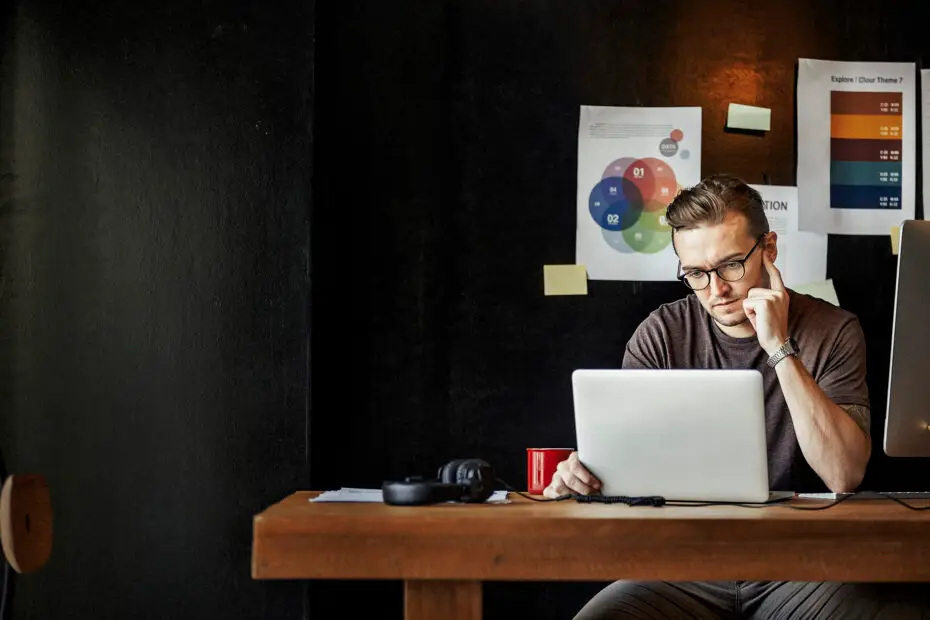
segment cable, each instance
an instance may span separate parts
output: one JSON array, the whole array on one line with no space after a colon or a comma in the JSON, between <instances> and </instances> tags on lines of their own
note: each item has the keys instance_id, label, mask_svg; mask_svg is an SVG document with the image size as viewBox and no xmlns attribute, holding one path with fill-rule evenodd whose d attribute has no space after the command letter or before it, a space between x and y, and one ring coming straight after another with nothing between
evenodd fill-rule
<instances>
[{"instance_id":1,"label":"cable","mask_svg":"<svg viewBox=\"0 0 930 620\"><path fill-rule=\"evenodd\" d=\"M819 511L828 509L849 499L853 495L845 495L826 505L812 506L803 506L784 503L791 497L772 502L756 503L749 503L718 501L667 500L660 496L643 496L639 497L623 496L585 495L576 493L566 494L553 498L539 498L518 490L504 480L497 478L498 482L504 486L506 490L536 502L557 502L572 499L579 503L625 504L630 506L675 507L693 507L732 506L750 508L761 508L780 507L797 510ZM893 497L889 498L913 510L925 510L930 509L930 504L926 507L913 507Z\"/></svg>"},{"instance_id":2,"label":"cable","mask_svg":"<svg viewBox=\"0 0 930 620\"><path fill-rule=\"evenodd\" d=\"M930 510L930 504L923 506L914 506L894 496L887 493L877 492L876 493L887 499L889 499L901 505L910 510L917 511L921 511Z\"/></svg>"},{"instance_id":3,"label":"cable","mask_svg":"<svg viewBox=\"0 0 930 620\"><path fill-rule=\"evenodd\" d=\"M668 504L667 500L663 497L659 496L643 496L639 497L621 496L585 495L576 495L573 496L578 503L602 503L613 504L620 503L632 506L647 506L660 507Z\"/></svg>"},{"instance_id":4,"label":"cable","mask_svg":"<svg viewBox=\"0 0 930 620\"><path fill-rule=\"evenodd\" d=\"M805 506L786 503L782 499L780 502L776 502L753 504L730 502L701 502L681 501L667 502L666 505L675 506L701 506L730 505L742 507L753 508L781 507L789 509L815 511L825 510L857 496L857 493L849 493L839 497L830 503L817 506ZM930 510L930 504L923 506L914 506L888 493L878 492L868 492L868 495L877 495L890 500L910 510L917 511L923 511Z\"/></svg>"},{"instance_id":5,"label":"cable","mask_svg":"<svg viewBox=\"0 0 930 620\"><path fill-rule=\"evenodd\" d=\"M508 492L515 493L530 500L538 502L543 502L564 501L577 496L577 494L567 494L554 498L538 498L518 490L500 478L496 478L497 482L503 485Z\"/></svg>"},{"instance_id":6,"label":"cable","mask_svg":"<svg viewBox=\"0 0 930 620\"><path fill-rule=\"evenodd\" d=\"M803 506L784 503L787 499L768 502L754 503L719 501L668 500L660 496L648 496L638 497L618 496L584 495L575 494L570 496L580 503L601 503L610 504L621 503L633 506L641 506L645 505L657 507L696 507L729 506L748 508L770 508L779 507L797 510L825 510L847 500L850 496L844 496L826 505L814 506Z\"/></svg>"},{"instance_id":7,"label":"cable","mask_svg":"<svg viewBox=\"0 0 930 620\"><path fill-rule=\"evenodd\" d=\"M633 506L648 506L659 507L665 505L671 505L662 496L648 496L638 497L618 496L586 495L575 493L566 494L553 498L539 498L515 489L512 485L497 477L497 481L503 485L507 491L515 493L530 500L538 502L555 502L573 499L579 503L605 503L610 504L621 503Z\"/></svg>"},{"instance_id":8,"label":"cable","mask_svg":"<svg viewBox=\"0 0 930 620\"><path fill-rule=\"evenodd\" d=\"M795 510L808 511L819 511L826 510L855 497L855 493L845 494L826 504L814 506L806 506L786 503L791 497L769 502L753 503L718 501L678 500L667 500L661 496L643 496L639 497L621 496L606 496L597 494L587 495L575 493L566 494L553 498L539 498L518 490L504 480L497 478L498 482L504 486L506 490L536 502L558 502L573 499L579 503L625 504L630 506L675 507L694 507L731 506L749 508L767 508L778 507ZM870 492L890 500L912 511L925 511L930 510L930 504L923 506L914 506L890 494L881 492ZM0 615L0 620L4 617Z\"/></svg>"},{"instance_id":9,"label":"cable","mask_svg":"<svg viewBox=\"0 0 930 620\"><path fill-rule=\"evenodd\" d=\"M674 506L701 507L710 506L734 506L748 508L765 508L778 507L796 510L819 511L828 509L849 499L851 495L840 497L828 504L816 506L804 506L785 503L790 497L785 499L771 502L755 503L729 502L722 501L712 502L706 502L679 500L669 502L665 505Z\"/></svg>"}]
</instances>

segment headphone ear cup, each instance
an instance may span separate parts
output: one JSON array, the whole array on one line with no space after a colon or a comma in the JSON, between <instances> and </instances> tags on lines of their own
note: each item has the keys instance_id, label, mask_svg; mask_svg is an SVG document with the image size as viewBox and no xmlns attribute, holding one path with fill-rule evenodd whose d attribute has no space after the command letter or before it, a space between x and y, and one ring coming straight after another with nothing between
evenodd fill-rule
<instances>
[{"instance_id":1,"label":"headphone ear cup","mask_svg":"<svg viewBox=\"0 0 930 620\"><path fill-rule=\"evenodd\" d=\"M461 501L470 502L484 502L492 495L495 475L489 463L481 459L461 459L456 466L456 483L463 485L466 490Z\"/></svg>"},{"instance_id":2,"label":"headphone ear cup","mask_svg":"<svg viewBox=\"0 0 930 620\"><path fill-rule=\"evenodd\" d=\"M468 460L466 459L456 459L451 461L450 461L440 468L438 475L439 482L443 484L460 484L459 479L460 478L459 469L462 464Z\"/></svg>"}]
</instances>

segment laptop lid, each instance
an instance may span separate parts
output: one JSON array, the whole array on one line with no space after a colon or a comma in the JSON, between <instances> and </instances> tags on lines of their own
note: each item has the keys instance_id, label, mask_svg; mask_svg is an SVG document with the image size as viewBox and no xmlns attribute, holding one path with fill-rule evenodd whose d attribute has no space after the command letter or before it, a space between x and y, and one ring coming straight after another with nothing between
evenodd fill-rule
<instances>
[{"instance_id":1,"label":"laptop lid","mask_svg":"<svg viewBox=\"0 0 930 620\"><path fill-rule=\"evenodd\" d=\"M704 370L578 369L572 376L578 458L602 483L601 493L612 496L662 496L669 500L763 502L769 499L763 384L761 373L755 370Z\"/></svg>"}]
</instances>

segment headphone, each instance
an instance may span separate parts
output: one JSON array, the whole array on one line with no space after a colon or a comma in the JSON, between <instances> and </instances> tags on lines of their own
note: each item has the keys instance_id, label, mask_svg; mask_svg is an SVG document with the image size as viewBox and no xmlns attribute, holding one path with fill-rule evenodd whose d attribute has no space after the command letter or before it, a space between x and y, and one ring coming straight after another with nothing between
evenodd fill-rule
<instances>
[{"instance_id":1,"label":"headphone","mask_svg":"<svg viewBox=\"0 0 930 620\"><path fill-rule=\"evenodd\" d=\"M436 480L425 480L420 477L408 477L401 481L385 481L382 486L383 500L385 504L402 506L423 505L447 502L482 503L491 496L496 478L492 468L486 461L475 458L453 460L440 467Z\"/></svg>"}]
</instances>

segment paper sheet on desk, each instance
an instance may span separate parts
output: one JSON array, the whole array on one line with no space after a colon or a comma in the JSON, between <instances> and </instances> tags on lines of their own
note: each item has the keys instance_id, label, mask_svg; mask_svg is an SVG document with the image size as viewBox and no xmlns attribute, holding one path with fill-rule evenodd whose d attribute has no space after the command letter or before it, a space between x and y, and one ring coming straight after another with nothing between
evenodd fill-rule
<instances>
[{"instance_id":1,"label":"paper sheet on desk","mask_svg":"<svg viewBox=\"0 0 930 620\"><path fill-rule=\"evenodd\" d=\"M381 489L348 488L344 487L337 490L330 490L322 492L319 496L309 499L312 502L383 503L383 495ZM508 503L507 491L494 491L486 503Z\"/></svg>"}]
</instances>

